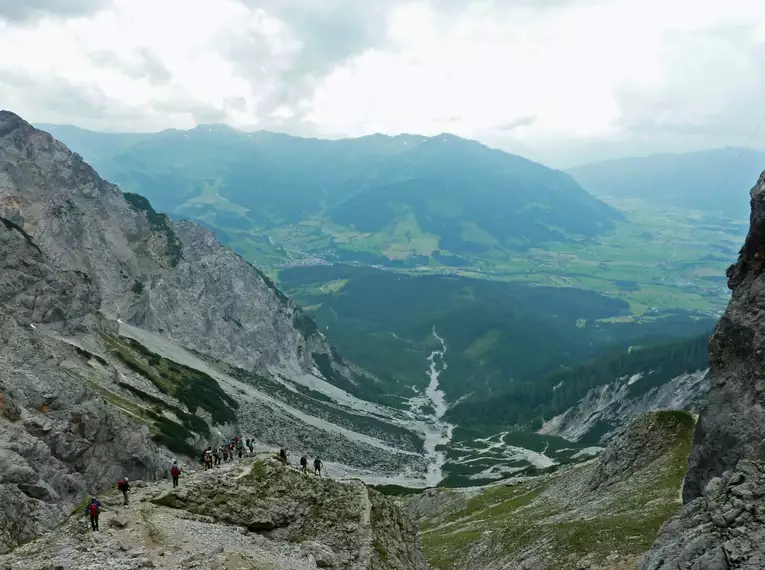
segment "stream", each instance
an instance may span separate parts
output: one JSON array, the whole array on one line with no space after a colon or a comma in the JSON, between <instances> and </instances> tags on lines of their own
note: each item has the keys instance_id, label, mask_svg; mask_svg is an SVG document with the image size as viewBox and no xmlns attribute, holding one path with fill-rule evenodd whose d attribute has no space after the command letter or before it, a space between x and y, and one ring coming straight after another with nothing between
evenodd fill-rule
<instances>
[{"instance_id":1,"label":"stream","mask_svg":"<svg viewBox=\"0 0 765 570\"><path fill-rule=\"evenodd\" d=\"M446 459L446 452L437 450L439 446L448 444L451 440L454 426L442 420L448 409L448 405L446 401L444 392L439 388L439 378L441 373L446 370L445 356L447 349L444 341L436 332L434 327L433 334L441 345L441 349L434 350L429 357L429 366L427 371L430 381L425 391L426 398L433 410L433 414L427 420L427 425L429 429L425 430L424 453L428 465L425 480L426 486L436 486L443 478L443 469Z\"/></svg>"}]
</instances>

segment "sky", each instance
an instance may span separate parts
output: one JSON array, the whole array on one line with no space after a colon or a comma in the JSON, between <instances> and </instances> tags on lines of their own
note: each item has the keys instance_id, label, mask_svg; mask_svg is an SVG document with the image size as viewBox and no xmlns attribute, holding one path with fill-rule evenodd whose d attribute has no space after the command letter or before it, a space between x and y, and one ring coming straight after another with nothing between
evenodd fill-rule
<instances>
[{"instance_id":1,"label":"sky","mask_svg":"<svg viewBox=\"0 0 765 570\"><path fill-rule=\"evenodd\" d=\"M267 129L305 136L340 137L378 133L458 134L562 168L589 161L625 156L729 146L765 147L765 89L765 1L753 0L181 0L0 0L0 105L35 123L64 123L104 131L154 131L223 122L244 130Z\"/></svg>"}]
</instances>

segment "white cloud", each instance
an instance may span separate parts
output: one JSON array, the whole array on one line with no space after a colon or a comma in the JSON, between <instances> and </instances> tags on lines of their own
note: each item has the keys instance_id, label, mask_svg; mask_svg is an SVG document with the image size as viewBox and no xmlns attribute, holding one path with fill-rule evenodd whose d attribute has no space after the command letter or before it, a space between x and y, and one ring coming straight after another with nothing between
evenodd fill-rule
<instances>
[{"instance_id":1,"label":"white cloud","mask_svg":"<svg viewBox=\"0 0 765 570\"><path fill-rule=\"evenodd\" d=\"M6 13L0 0L0 27L0 103L33 121L74 123L86 127L118 130L188 128L200 121L218 120L245 127L264 127L332 135L450 131L562 163L579 155L637 152L744 143L765 112L758 107L765 98L765 3L746 0L665 0L412 2L360 3L355 0L314 1L236 0L116 0L112 3L68 0L65 9L55 13L36 0L34 11ZM64 88L65 102L56 86Z\"/></svg>"}]
</instances>

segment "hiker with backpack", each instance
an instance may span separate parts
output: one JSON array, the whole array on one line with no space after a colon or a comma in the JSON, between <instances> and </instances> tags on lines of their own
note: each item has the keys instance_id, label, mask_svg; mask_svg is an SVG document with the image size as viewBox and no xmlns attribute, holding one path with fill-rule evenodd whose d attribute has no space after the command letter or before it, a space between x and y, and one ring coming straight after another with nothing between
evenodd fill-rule
<instances>
[{"instance_id":1,"label":"hiker with backpack","mask_svg":"<svg viewBox=\"0 0 765 570\"><path fill-rule=\"evenodd\" d=\"M250 438L247 443L247 446L249 450L250 454L254 453L254 438Z\"/></svg>"},{"instance_id":2,"label":"hiker with backpack","mask_svg":"<svg viewBox=\"0 0 765 570\"><path fill-rule=\"evenodd\" d=\"M213 464L215 467L219 467L221 463L221 454L219 448L216 447L213 451Z\"/></svg>"},{"instance_id":3,"label":"hiker with backpack","mask_svg":"<svg viewBox=\"0 0 765 570\"><path fill-rule=\"evenodd\" d=\"M119 480L117 485L117 489L122 492L124 500L123 506L127 506L129 501L128 498L128 493L130 488L129 481L127 476L123 479Z\"/></svg>"},{"instance_id":4,"label":"hiker with backpack","mask_svg":"<svg viewBox=\"0 0 765 570\"><path fill-rule=\"evenodd\" d=\"M301 470L302 473L307 473L308 467L308 459L307 455L304 454L301 458L300 460Z\"/></svg>"},{"instance_id":5,"label":"hiker with backpack","mask_svg":"<svg viewBox=\"0 0 765 570\"><path fill-rule=\"evenodd\" d=\"M238 438L236 442L236 447L238 455L238 458L241 459L243 455L244 443L241 438Z\"/></svg>"},{"instance_id":6,"label":"hiker with backpack","mask_svg":"<svg viewBox=\"0 0 765 570\"><path fill-rule=\"evenodd\" d=\"M287 449L285 448L281 448L279 454L279 461L285 465L288 465L288 456Z\"/></svg>"},{"instance_id":7,"label":"hiker with backpack","mask_svg":"<svg viewBox=\"0 0 765 570\"><path fill-rule=\"evenodd\" d=\"M204 453L204 466L205 471L213 468L213 459L212 452L210 447L207 447Z\"/></svg>"},{"instance_id":8,"label":"hiker with backpack","mask_svg":"<svg viewBox=\"0 0 765 570\"><path fill-rule=\"evenodd\" d=\"M181 469L178 465L176 460L174 460L172 465L170 468L170 472L172 479L174 488L178 486L179 478L181 473Z\"/></svg>"},{"instance_id":9,"label":"hiker with backpack","mask_svg":"<svg viewBox=\"0 0 765 570\"><path fill-rule=\"evenodd\" d=\"M99 517L101 506L100 501L96 497L92 497L90 502L87 506L85 510L85 514L90 516L90 520L91 526L93 532L99 531Z\"/></svg>"},{"instance_id":10,"label":"hiker with backpack","mask_svg":"<svg viewBox=\"0 0 765 570\"><path fill-rule=\"evenodd\" d=\"M317 457L314 461L314 470L315 474L321 477L321 472L323 465L322 461Z\"/></svg>"}]
</instances>

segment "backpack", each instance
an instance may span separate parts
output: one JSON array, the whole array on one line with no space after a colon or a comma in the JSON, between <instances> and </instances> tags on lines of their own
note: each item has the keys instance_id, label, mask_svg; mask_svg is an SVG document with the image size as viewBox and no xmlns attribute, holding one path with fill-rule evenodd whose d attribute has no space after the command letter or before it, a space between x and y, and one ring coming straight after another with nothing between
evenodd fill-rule
<instances>
[{"instance_id":1,"label":"backpack","mask_svg":"<svg viewBox=\"0 0 765 570\"><path fill-rule=\"evenodd\" d=\"M98 516L99 512L98 505L97 503L91 503L89 506L89 512L91 517L95 517Z\"/></svg>"},{"instance_id":2,"label":"backpack","mask_svg":"<svg viewBox=\"0 0 765 570\"><path fill-rule=\"evenodd\" d=\"M125 485L124 480L119 480L117 484L117 489L119 490L123 490Z\"/></svg>"},{"instance_id":3,"label":"backpack","mask_svg":"<svg viewBox=\"0 0 765 570\"><path fill-rule=\"evenodd\" d=\"M173 465L170 471L172 476L174 477L178 477L180 474L180 470L178 466L177 465Z\"/></svg>"},{"instance_id":4,"label":"backpack","mask_svg":"<svg viewBox=\"0 0 765 570\"><path fill-rule=\"evenodd\" d=\"M307 459L306 457L302 457L300 461L301 465L305 466L306 464L307 466Z\"/></svg>"}]
</instances>

